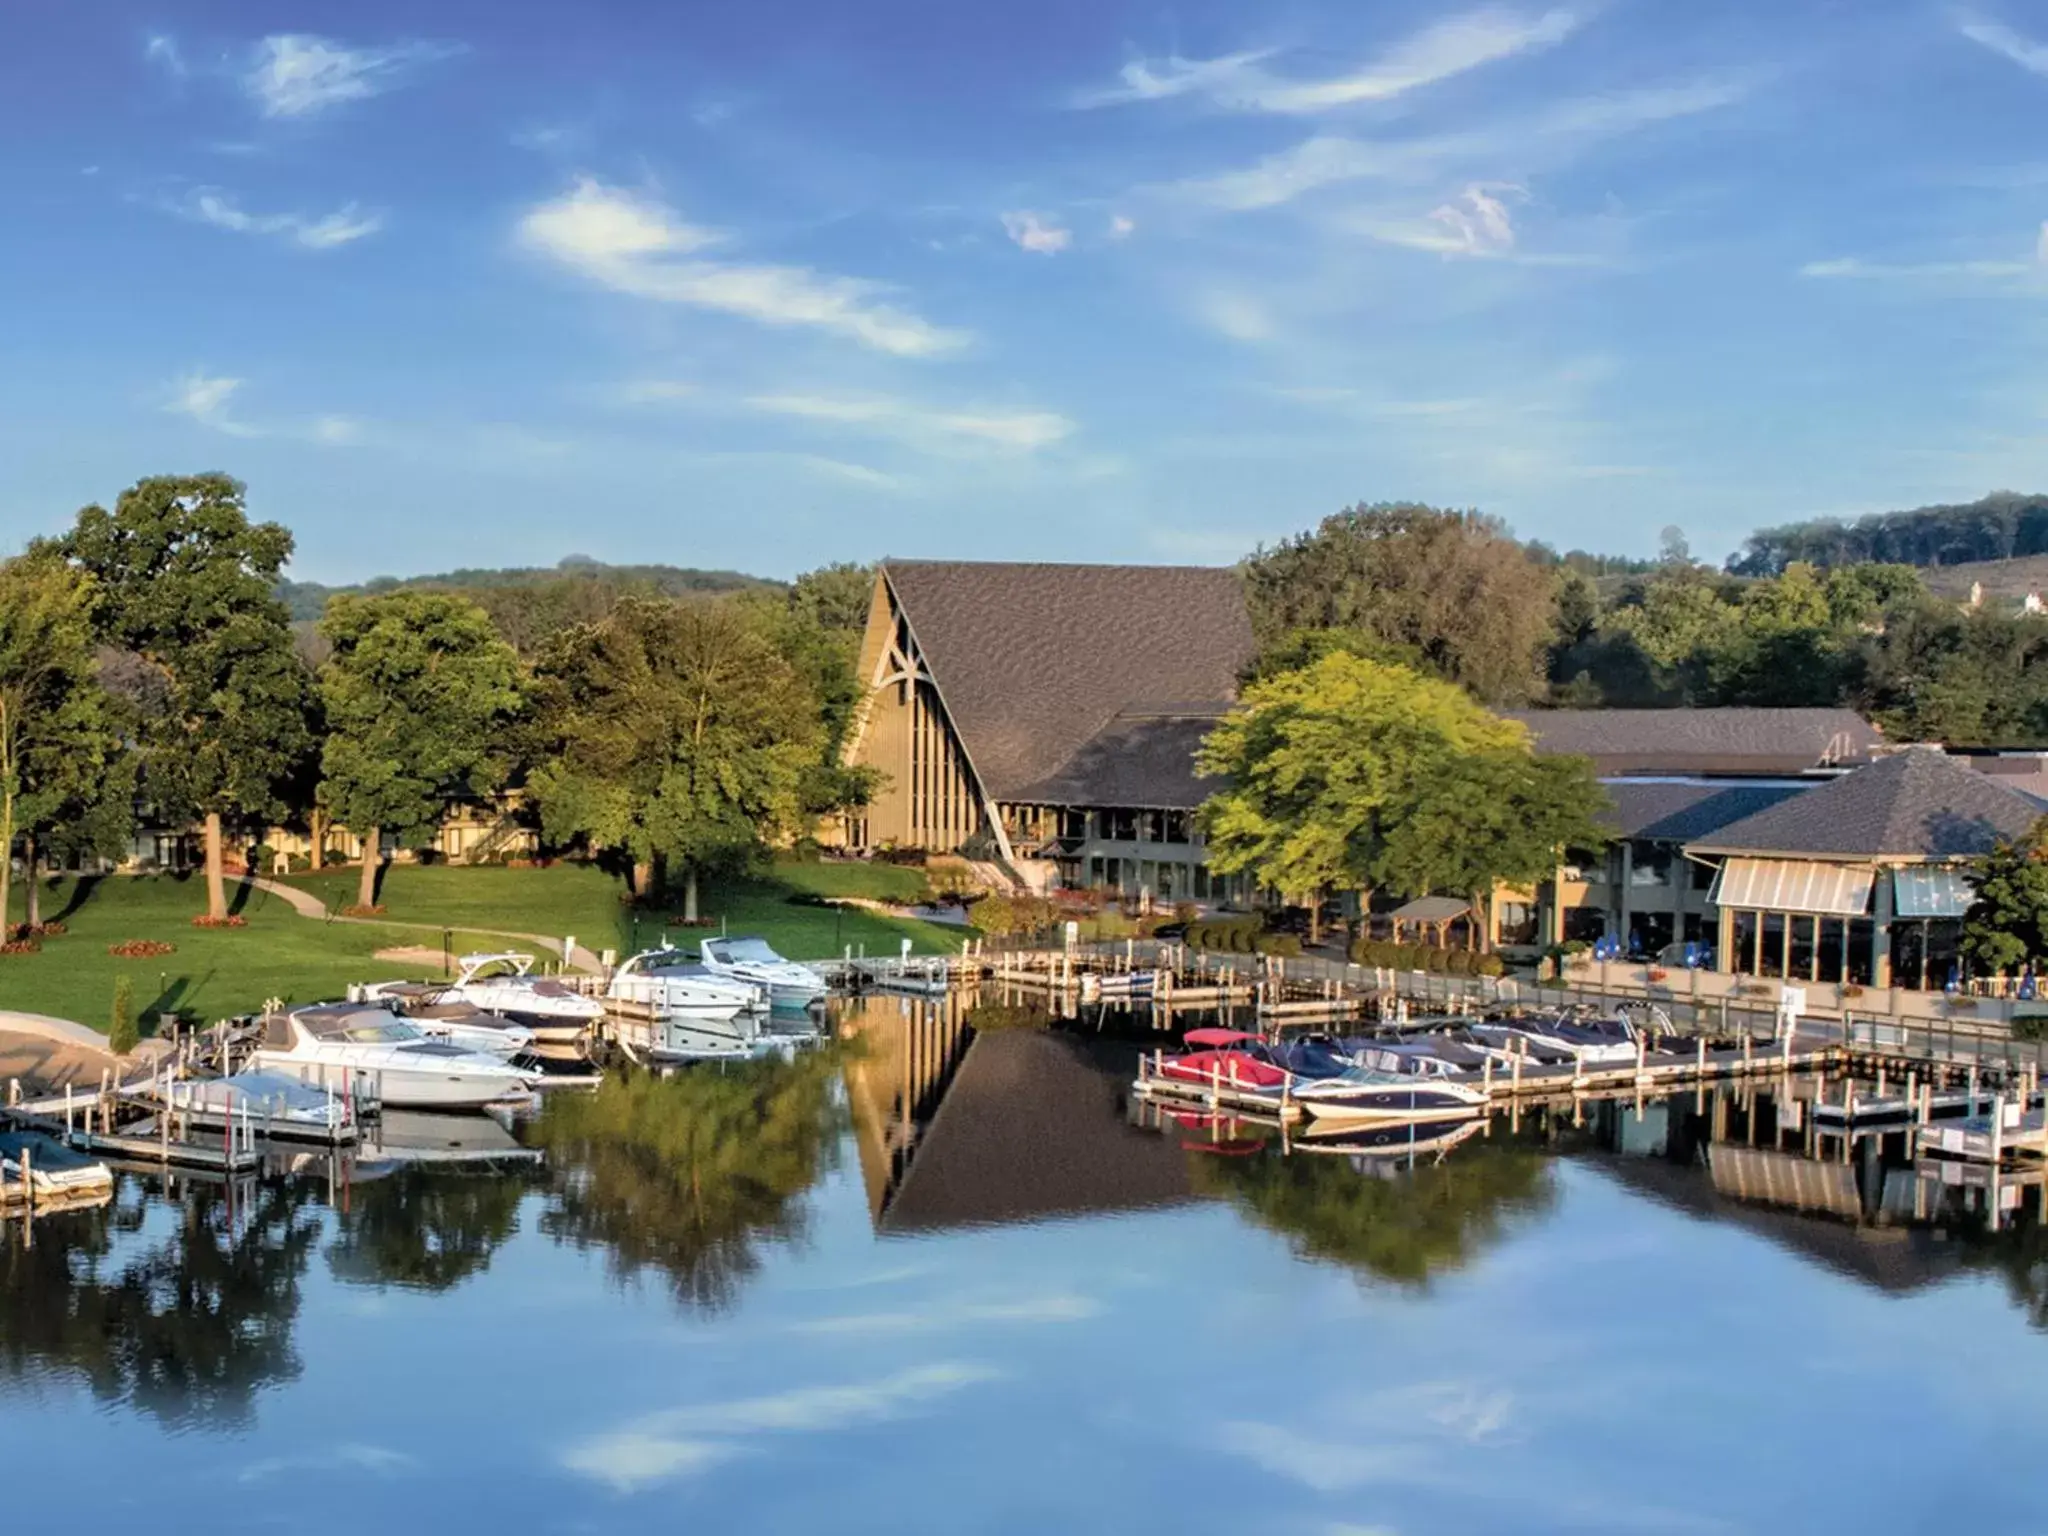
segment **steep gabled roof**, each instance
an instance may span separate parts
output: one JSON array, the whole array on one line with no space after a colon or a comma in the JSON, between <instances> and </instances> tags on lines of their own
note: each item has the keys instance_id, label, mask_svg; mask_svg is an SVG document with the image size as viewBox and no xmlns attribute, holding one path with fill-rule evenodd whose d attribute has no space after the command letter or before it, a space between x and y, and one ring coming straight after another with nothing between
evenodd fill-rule
<instances>
[{"instance_id":1,"label":"steep gabled roof","mask_svg":"<svg viewBox=\"0 0 2048 1536\"><path fill-rule=\"evenodd\" d=\"M1709 708L1701 709L1567 709L1522 711L1510 715L1529 727L1539 752L1587 756L1603 775L1653 772L1792 773L1867 760L1882 743L1882 734L1852 710L1836 708Z\"/></svg>"},{"instance_id":2,"label":"steep gabled roof","mask_svg":"<svg viewBox=\"0 0 2048 1536\"><path fill-rule=\"evenodd\" d=\"M1017 790L1012 798L1026 804L1172 810L1197 808L1215 790L1216 782L1195 775L1195 753L1223 715L1217 706L1196 710L1163 707L1122 712L1088 740L1049 778Z\"/></svg>"},{"instance_id":3,"label":"steep gabled roof","mask_svg":"<svg viewBox=\"0 0 2048 1536\"><path fill-rule=\"evenodd\" d=\"M888 561L882 566L969 758L990 796L1004 801L1052 776L1121 711L1146 701L1172 699L1220 705L1235 697L1238 674L1253 655L1254 643L1240 578L1232 568L913 561Z\"/></svg>"},{"instance_id":4,"label":"steep gabled roof","mask_svg":"<svg viewBox=\"0 0 2048 1536\"><path fill-rule=\"evenodd\" d=\"M1998 840L2019 838L2043 815L2044 805L1934 748L1916 747L1902 751L1710 833L1691 846L1694 852L1743 854L1791 854L1821 857L1934 859L1971 857L1989 851Z\"/></svg>"}]
</instances>

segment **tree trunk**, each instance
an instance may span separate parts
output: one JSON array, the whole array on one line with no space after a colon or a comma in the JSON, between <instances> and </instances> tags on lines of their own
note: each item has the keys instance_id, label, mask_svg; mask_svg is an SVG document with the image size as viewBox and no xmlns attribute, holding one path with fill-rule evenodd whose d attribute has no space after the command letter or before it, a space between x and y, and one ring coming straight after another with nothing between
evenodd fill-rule
<instances>
[{"instance_id":1,"label":"tree trunk","mask_svg":"<svg viewBox=\"0 0 2048 1536\"><path fill-rule=\"evenodd\" d=\"M363 841L357 906L368 908L375 905L377 875L381 859L381 828L372 826L366 830Z\"/></svg>"},{"instance_id":2,"label":"tree trunk","mask_svg":"<svg viewBox=\"0 0 2048 1536\"><path fill-rule=\"evenodd\" d=\"M1492 948L1492 920L1493 900L1491 892L1474 896L1473 902L1475 933L1475 948L1481 953L1490 953Z\"/></svg>"},{"instance_id":3,"label":"tree trunk","mask_svg":"<svg viewBox=\"0 0 2048 1536\"><path fill-rule=\"evenodd\" d=\"M1320 915L1321 897L1319 891L1310 893L1308 904L1309 908L1308 941L1309 947L1313 948L1320 943Z\"/></svg>"},{"instance_id":4,"label":"tree trunk","mask_svg":"<svg viewBox=\"0 0 2048 1536\"><path fill-rule=\"evenodd\" d=\"M694 923L699 918L699 890L698 873L695 865L690 865L686 875L684 916L686 921Z\"/></svg>"},{"instance_id":5,"label":"tree trunk","mask_svg":"<svg viewBox=\"0 0 2048 1536\"><path fill-rule=\"evenodd\" d=\"M32 932L40 927L40 893L38 875L39 848L35 834L31 832L24 836L25 921Z\"/></svg>"},{"instance_id":6,"label":"tree trunk","mask_svg":"<svg viewBox=\"0 0 2048 1536\"><path fill-rule=\"evenodd\" d=\"M654 876L652 860L641 859L634 862L632 869L632 894L643 904L651 898Z\"/></svg>"},{"instance_id":7,"label":"tree trunk","mask_svg":"<svg viewBox=\"0 0 2048 1536\"><path fill-rule=\"evenodd\" d=\"M208 811L204 822L205 866L209 917L217 922L228 916L224 885L222 820L219 811Z\"/></svg>"},{"instance_id":8,"label":"tree trunk","mask_svg":"<svg viewBox=\"0 0 2048 1536\"><path fill-rule=\"evenodd\" d=\"M0 942L5 942L11 935L10 903L11 899L15 804L12 792L0 792Z\"/></svg>"},{"instance_id":9,"label":"tree trunk","mask_svg":"<svg viewBox=\"0 0 2048 1536\"><path fill-rule=\"evenodd\" d=\"M323 868L324 837L326 828L324 814L315 808L310 814L309 823L310 837L309 870L316 872Z\"/></svg>"}]
</instances>

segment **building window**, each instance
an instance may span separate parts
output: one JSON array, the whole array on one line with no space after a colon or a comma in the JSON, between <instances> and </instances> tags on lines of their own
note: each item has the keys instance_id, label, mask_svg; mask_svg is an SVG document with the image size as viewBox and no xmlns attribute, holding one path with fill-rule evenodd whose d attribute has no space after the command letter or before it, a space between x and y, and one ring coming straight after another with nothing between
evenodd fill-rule
<instances>
[{"instance_id":1,"label":"building window","mask_svg":"<svg viewBox=\"0 0 2048 1536\"><path fill-rule=\"evenodd\" d=\"M1751 911L1737 911L1731 914L1732 943L1733 953L1728 960L1728 968L1739 974L1755 975L1758 971L1758 913Z\"/></svg>"},{"instance_id":2,"label":"building window","mask_svg":"<svg viewBox=\"0 0 2048 1536\"><path fill-rule=\"evenodd\" d=\"M1193 897L1197 900L1209 900L1212 894L1212 877L1206 864L1194 866L1192 879Z\"/></svg>"},{"instance_id":3,"label":"building window","mask_svg":"<svg viewBox=\"0 0 2048 1536\"><path fill-rule=\"evenodd\" d=\"M1630 882L1632 887L1668 887L1671 883L1673 852L1668 846L1650 843L1638 842L1631 844L1631 867Z\"/></svg>"},{"instance_id":4,"label":"building window","mask_svg":"<svg viewBox=\"0 0 2048 1536\"><path fill-rule=\"evenodd\" d=\"M1711 889L1717 870L1714 866L1688 860L1687 864L1690 871L1690 888L1695 891L1705 891Z\"/></svg>"},{"instance_id":5,"label":"building window","mask_svg":"<svg viewBox=\"0 0 2048 1536\"><path fill-rule=\"evenodd\" d=\"M1059 835L1063 838L1079 839L1088 836L1088 813L1084 810L1062 808L1058 813Z\"/></svg>"},{"instance_id":6,"label":"building window","mask_svg":"<svg viewBox=\"0 0 2048 1536\"><path fill-rule=\"evenodd\" d=\"M1098 813L1098 834L1104 841L1133 842L1137 840L1136 814L1129 810L1104 809Z\"/></svg>"},{"instance_id":7,"label":"building window","mask_svg":"<svg viewBox=\"0 0 2048 1536\"><path fill-rule=\"evenodd\" d=\"M1871 918L1854 918L1848 922L1846 980L1854 984L1867 986L1873 984L1873 956L1875 925Z\"/></svg>"},{"instance_id":8,"label":"building window","mask_svg":"<svg viewBox=\"0 0 2048 1536\"><path fill-rule=\"evenodd\" d=\"M1596 907L1572 907L1564 913L1564 941L1592 943L1605 936L1606 915L1603 909Z\"/></svg>"},{"instance_id":9,"label":"building window","mask_svg":"<svg viewBox=\"0 0 2048 1536\"><path fill-rule=\"evenodd\" d=\"M1762 915L1757 974L1771 978L1782 978L1785 974L1786 917L1784 913L1770 912Z\"/></svg>"},{"instance_id":10,"label":"building window","mask_svg":"<svg viewBox=\"0 0 2048 1536\"><path fill-rule=\"evenodd\" d=\"M1816 956L1816 929L1818 920L1814 915L1793 914L1788 917L1789 953L1787 976L1793 979L1807 980L1813 979Z\"/></svg>"},{"instance_id":11,"label":"building window","mask_svg":"<svg viewBox=\"0 0 2048 1536\"><path fill-rule=\"evenodd\" d=\"M1820 934L1815 979L1822 982L1838 982L1842 981L1847 939L1847 924L1839 916L1820 919Z\"/></svg>"},{"instance_id":12,"label":"building window","mask_svg":"<svg viewBox=\"0 0 2048 1536\"><path fill-rule=\"evenodd\" d=\"M1170 844L1186 844L1192 841L1193 834L1192 815L1186 811L1169 811L1164 814L1163 840Z\"/></svg>"},{"instance_id":13,"label":"building window","mask_svg":"<svg viewBox=\"0 0 2048 1536\"><path fill-rule=\"evenodd\" d=\"M1496 916L1499 936L1497 942L1507 945L1532 945L1537 942L1538 914L1534 904L1516 901L1501 901L1496 904Z\"/></svg>"}]
</instances>

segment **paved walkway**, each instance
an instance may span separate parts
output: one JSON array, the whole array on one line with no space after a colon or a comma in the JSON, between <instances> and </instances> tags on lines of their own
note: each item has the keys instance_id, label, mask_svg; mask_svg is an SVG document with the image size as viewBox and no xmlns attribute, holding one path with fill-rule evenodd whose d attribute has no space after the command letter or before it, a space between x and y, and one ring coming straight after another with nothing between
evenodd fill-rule
<instances>
[{"instance_id":1,"label":"paved walkway","mask_svg":"<svg viewBox=\"0 0 2048 1536\"><path fill-rule=\"evenodd\" d=\"M413 922L382 917L366 918L334 914L313 894L285 883L251 875L246 882L254 888L276 896L288 904L301 916L320 921L385 927L435 934L443 933L451 925ZM464 926L459 931L495 938L507 939L523 945L543 949L559 957L563 955L563 938L522 932ZM578 943L566 959L570 968L594 973L603 970L601 955Z\"/></svg>"}]
</instances>

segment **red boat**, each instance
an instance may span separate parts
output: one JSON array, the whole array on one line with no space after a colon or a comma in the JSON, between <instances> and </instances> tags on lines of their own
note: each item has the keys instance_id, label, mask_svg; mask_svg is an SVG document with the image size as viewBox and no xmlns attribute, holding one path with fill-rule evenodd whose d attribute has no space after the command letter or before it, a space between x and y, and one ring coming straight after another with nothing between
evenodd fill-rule
<instances>
[{"instance_id":1,"label":"red boat","mask_svg":"<svg viewBox=\"0 0 2048 1536\"><path fill-rule=\"evenodd\" d=\"M1220 1028L1200 1028L1187 1031L1183 1042L1192 1050L1163 1060L1158 1069L1160 1075L1175 1080L1209 1086L1223 1086L1242 1091L1267 1091L1277 1093L1291 1075L1267 1056L1263 1040L1256 1034Z\"/></svg>"}]
</instances>

